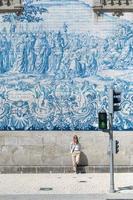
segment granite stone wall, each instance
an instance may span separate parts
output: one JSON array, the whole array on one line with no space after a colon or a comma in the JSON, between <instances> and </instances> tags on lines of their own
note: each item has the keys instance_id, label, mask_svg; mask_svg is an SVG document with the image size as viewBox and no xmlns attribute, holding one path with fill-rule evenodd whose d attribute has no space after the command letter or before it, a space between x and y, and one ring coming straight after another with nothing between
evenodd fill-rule
<instances>
[{"instance_id":1,"label":"granite stone wall","mask_svg":"<svg viewBox=\"0 0 133 200\"><path fill-rule=\"evenodd\" d=\"M78 134L82 149L80 165L87 166L99 169L103 168L106 169L109 165L109 157L108 152L109 138L108 133L98 132L88 131L90 132L81 131L83 132L68 132L64 131L59 133L57 132L36 132L38 131L33 132L14 132L10 133L8 132L0 134L0 171L7 169L20 170L28 168L33 169L36 173L35 169L46 168L49 173L51 168L56 169L56 168L60 169L59 171L63 168L71 168L72 162L71 164L70 144L72 140L72 136L75 134ZM115 154L115 167L125 167L126 170L133 167L133 158L132 154L133 150L133 141L132 132L114 132L114 139L118 139L120 143L120 150L118 154Z\"/></svg>"}]
</instances>

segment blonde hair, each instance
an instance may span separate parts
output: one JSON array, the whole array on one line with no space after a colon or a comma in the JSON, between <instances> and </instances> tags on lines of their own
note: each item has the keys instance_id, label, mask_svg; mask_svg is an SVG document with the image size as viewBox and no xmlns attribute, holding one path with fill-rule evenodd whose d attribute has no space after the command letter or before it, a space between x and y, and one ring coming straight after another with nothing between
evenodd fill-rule
<instances>
[{"instance_id":1,"label":"blonde hair","mask_svg":"<svg viewBox=\"0 0 133 200\"><path fill-rule=\"evenodd\" d=\"M76 143L79 143L79 140L77 135L74 135L73 137L73 141L74 143L76 139Z\"/></svg>"}]
</instances>

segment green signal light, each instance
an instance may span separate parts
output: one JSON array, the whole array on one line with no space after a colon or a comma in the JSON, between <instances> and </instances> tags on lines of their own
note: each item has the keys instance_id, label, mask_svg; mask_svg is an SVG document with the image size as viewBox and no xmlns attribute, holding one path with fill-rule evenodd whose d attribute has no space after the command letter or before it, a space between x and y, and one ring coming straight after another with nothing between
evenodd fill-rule
<instances>
[{"instance_id":1,"label":"green signal light","mask_svg":"<svg viewBox=\"0 0 133 200\"><path fill-rule=\"evenodd\" d=\"M105 122L101 122L101 125L100 125L104 130L106 127L106 126Z\"/></svg>"},{"instance_id":2,"label":"green signal light","mask_svg":"<svg viewBox=\"0 0 133 200\"><path fill-rule=\"evenodd\" d=\"M107 113L105 112L99 112L98 114L99 128L100 129L107 129Z\"/></svg>"}]
</instances>

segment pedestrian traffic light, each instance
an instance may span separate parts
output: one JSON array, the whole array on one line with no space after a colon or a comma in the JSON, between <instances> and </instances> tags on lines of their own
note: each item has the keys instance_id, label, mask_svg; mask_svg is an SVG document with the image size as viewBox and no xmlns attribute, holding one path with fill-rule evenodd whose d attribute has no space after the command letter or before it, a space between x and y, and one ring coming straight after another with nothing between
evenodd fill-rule
<instances>
[{"instance_id":1,"label":"pedestrian traffic light","mask_svg":"<svg viewBox=\"0 0 133 200\"><path fill-rule=\"evenodd\" d=\"M104 111L100 112L98 114L98 119L99 129L103 129L101 130L107 129L107 113Z\"/></svg>"},{"instance_id":2,"label":"pedestrian traffic light","mask_svg":"<svg viewBox=\"0 0 133 200\"><path fill-rule=\"evenodd\" d=\"M117 140L115 140L115 153L117 154L119 151L119 141Z\"/></svg>"}]
</instances>

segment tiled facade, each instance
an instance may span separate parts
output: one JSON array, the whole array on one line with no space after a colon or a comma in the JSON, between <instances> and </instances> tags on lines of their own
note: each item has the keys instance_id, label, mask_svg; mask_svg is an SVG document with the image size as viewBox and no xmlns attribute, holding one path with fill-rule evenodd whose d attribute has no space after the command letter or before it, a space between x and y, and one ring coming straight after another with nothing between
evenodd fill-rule
<instances>
[{"instance_id":1,"label":"tiled facade","mask_svg":"<svg viewBox=\"0 0 133 200\"><path fill-rule=\"evenodd\" d=\"M98 130L98 111L105 109L108 113L108 90L111 84L116 88L122 91L122 104L121 102L122 111L115 114L114 121L114 130L133 130L133 34L133 14L127 14L122 18L113 17L112 15L106 14L98 18L93 13L91 1L67 0L54 1L50 0L32 0L25 0L23 15L7 14L0 15L0 130L73 130Z\"/></svg>"}]
</instances>

